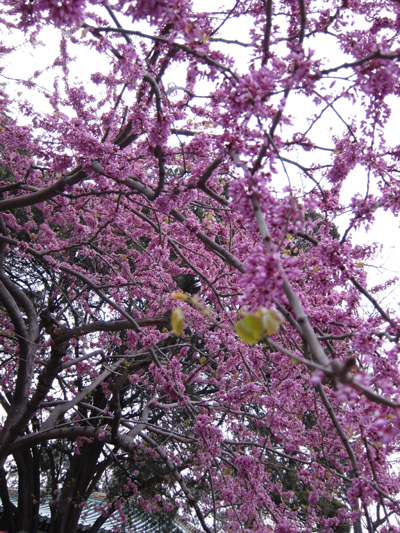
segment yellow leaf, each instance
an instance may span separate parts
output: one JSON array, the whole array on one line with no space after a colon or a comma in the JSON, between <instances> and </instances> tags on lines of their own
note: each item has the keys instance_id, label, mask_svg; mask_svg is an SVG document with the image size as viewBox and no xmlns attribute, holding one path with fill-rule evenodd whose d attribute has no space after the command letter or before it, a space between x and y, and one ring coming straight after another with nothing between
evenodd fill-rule
<instances>
[{"instance_id":1,"label":"yellow leaf","mask_svg":"<svg viewBox=\"0 0 400 533\"><path fill-rule=\"evenodd\" d=\"M181 336L183 332L183 319L184 317L182 309L178 308L175 308L172 313L171 316L171 322L172 330L175 336Z\"/></svg>"},{"instance_id":2,"label":"yellow leaf","mask_svg":"<svg viewBox=\"0 0 400 533\"><path fill-rule=\"evenodd\" d=\"M177 300L181 300L186 302L188 299L189 295L186 293L177 292L171 295L171 297L172 299Z\"/></svg>"},{"instance_id":3,"label":"yellow leaf","mask_svg":"<svg viewBox=\"0 0 400 533\"><path fill-rule=\"evenodd\" d=\"M275 309L272 308L262 313L261 317L262 319L263 330L267 335L271 335L277 332L280 326L283 321L283 316Z\"/></svg>"},{"instance_id":4,"label":"yellow leaf","mask_svg":"<svg viewBox=\"0 0 400 533\"><path fill-rule=\"evenodd\" d=\"M263 333L263 322L260 316L254 313L248 313L242 320L238 321L235 325L235 331L243 341L248 343L253 344L257 343L260 339Z\"/></svg>"}]
</instances>

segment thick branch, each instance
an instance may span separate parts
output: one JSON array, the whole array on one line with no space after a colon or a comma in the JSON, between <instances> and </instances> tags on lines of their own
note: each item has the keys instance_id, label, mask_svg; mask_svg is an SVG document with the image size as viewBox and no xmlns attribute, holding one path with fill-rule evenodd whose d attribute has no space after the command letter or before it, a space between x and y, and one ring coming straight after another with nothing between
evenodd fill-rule
<instances>
[{"instance_id":1,"label":"thick branch","mask_svg":"<svg viewBox=\"0 0 400 533\"><path fill-rule=\"evenodd\" d=\"M165 160L162 148L160 145L157 145L155 151L155 156L156 156L158 160L159 172L159 179L158 184L154 192L154 194L153 198L156 199L161 193L162 192L165 180Z\"/></svg>"},{"instance_id":2,"label":"thick branch","mask_svg":"<svg viewBox=\"0 0 400 533\"><path fill-rule=\"evenodd\" d=\"M52 198L63 193L67 187L74 185L84 180L89 176L85 173L80 166L73 171L51 185L34 193L21 196L12 197L5 200L0 200L0 212L2 212L21 207L31 206Z\"/></svg>"},{"instance_id":3,"label":"thick branch","mask_svg":"<svg viewBox=\"0 0 400 533\"><path fill-rule=\"evenodd\" d=\"M127 320L117 320L115 321L99 321L66 330L66 334L68 338L76 338L95 332L104 331L108 332L115 331L123 331L129 329L133 329L133 324ZM164 316L157 316L159 317L136 319L136 323L141 327L147 327L151 326L160 327L167 327L171 324L169 318Z\"/></svg>"},{"instance_id":4,"label":"thick branch","mask_svg":"<svg viewBox=\"0 0 400 533\"><path fill-rule=\"evenodd\" d=\"M122 365L123 361L121 360L114 364L112 368L105 370L96 378L92 381L90 385L75 395L73 399L68 402L61 404L54 409L50 415L46 420L42 426L41 431L47 430L57 425L57 420L61 417L68 411L80 403L89 393L93 391L113 372Z\"/></svg>"},{"instance_id":5,"label":"thick branch","mask_svg":"<svg viewBox=\"0 0 400 533\"><path fill-rule=\"evenodd\" d=\"M263 0L265 10L266 14L266 20L264 32L263 47L263 64L266 64L268 60L271 34L272 24L272 0Z\"/></svg>"},{"instance_id":6,"label":"thick branch","mask_svg":"<svg viewBox=\"0 0 400 533\"><path fill-rule=\"evenodd\" d=\"M14 326L19 346L19 356L17 377L14 394L14 401L17 405L24 401L28 392L31 381L33 359L36 351L36 346L39 334L39 327L36 312L32 304L25 294L1 272L0 275L0 300L4 306ZM28 320L28 327L26 327L24 319L19 309L24 311Z\"/></svg>"},{"instance_id":7,"label":"thick branch","mask_svg":"<svg viewBox=\"0 0 400 533\"><path fill-rule=\"evenodd\" d=\"M204 187L214 171L220 165L223 160L223 157L219 157L213 161L207 168L203 174L200 178L197 185L200 188Z\"/></svg>"}]
</instances>

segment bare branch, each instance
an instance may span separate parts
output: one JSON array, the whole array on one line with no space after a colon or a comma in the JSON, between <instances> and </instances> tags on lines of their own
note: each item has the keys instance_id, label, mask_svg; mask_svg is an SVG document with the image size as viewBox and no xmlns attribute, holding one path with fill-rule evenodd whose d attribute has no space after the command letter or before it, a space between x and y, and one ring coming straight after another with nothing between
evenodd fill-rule
<instances>
[{"instance_id":1,"label":"bare branch","mask_svg":"<svg viewBox=\"0 0 400 533\"><path fill-rule=\"evenodd\" d=\"M30 206L50 199L63 193L67 187L74 185L87 179L88 175L84 172L80 166L73 171L49 186L36 192L22 196L16 196L4 200L0 200L0 212L4 212L10 210L20 207Z\"/></svg>"},{"instance_id":2,"label":"bare branch","mask_svg":"<svg viewBox=\"0 0 400 533\"><path fill-rule=\"evenodd\" d=\"M273 5L272 0L263 0L265 10L266 14L266 20L264 32L263 47L263 64L267 63L269 56L269 51L271 34L272 24L272 7Z\"/></svg>"}]
</instances>

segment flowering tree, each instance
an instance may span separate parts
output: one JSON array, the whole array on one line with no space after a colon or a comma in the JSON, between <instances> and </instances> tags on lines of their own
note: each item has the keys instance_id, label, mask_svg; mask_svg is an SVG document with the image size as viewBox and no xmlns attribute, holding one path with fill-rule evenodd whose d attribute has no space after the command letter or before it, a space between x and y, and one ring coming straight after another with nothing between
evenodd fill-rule
<instances>
[{"instance_id":1,"label":"flowering tree","mask_svg":"<svg viewBox=\"0 0 400 533\"><path fill-rule=\"evenodd\" d=\"M15 56L13 39L39 51L46 44L47 66L20 80L2 79L0 128L0 308L1 334L0 401L5 414L0 437L0 494L10 530L37 531L41 486L52 490L51 532L74 532L89 495L99 488L108 492L109 504L90 531L95 532L114 511L125 529L125 503L131 499L148 511L179 512L207 532L400 531L400 481L395 462L400 449L399 346L400 324L394 310L380 304L380 294L393 280L371 288L365 266L375 260L376 244L352 245L353 233L360 227L372 227L377 209L398 214L400 203L400 147L386 129L394 99L400 92L399 46L400 4L395 0L257 0L214 3L210 9L189 0L88 1L4 0L1 18L4 64ZM17 508L8 498L17 481L19 498ZM78 72L74 65L83 57L88 59Z\"/></svg>"}]
</instances>

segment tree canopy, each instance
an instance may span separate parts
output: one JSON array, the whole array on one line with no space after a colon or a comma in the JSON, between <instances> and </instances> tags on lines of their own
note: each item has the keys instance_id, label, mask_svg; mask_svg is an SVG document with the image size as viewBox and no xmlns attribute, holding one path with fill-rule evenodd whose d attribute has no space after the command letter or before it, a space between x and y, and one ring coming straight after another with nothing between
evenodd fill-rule
<instances>
[{"instance_id":1,"label":"tree canopy","mask_svg":"<svg viewBox=\"0 0 400 533\"><path fill-rule=\"evenodd\" d=\"M9 531L38 531L41 489L51 491L51 533L75 532L89 496L96 491L106 492L108 504L90 531L96 533L113 512L126 531L130 506L184 518L206 532L400 532L400 391L399 356L400 325L397 302L385 300L388 288L396 288L397 280L380 274L379 285L370 277L380 243L354 241L358 228L372 229L378 211L400 214L400 145L389 124L400 94L400 3L396 0L231 0L209 3L193 0L32 0L3 0L1 13L0 172L0 403L4 413L0 436L0 495ZM9 489L18 489L18 505L10 501Z\"/></svg>"}]
</instances>

